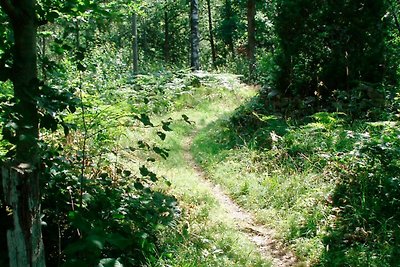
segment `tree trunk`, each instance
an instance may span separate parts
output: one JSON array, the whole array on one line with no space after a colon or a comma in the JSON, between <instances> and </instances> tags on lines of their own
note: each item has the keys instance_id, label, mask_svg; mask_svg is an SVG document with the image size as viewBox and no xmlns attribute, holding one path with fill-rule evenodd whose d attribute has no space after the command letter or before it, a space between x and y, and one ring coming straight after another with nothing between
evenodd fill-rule
<instances>
[{"instance_id":1,"label":"tree trunk","mask_svg":"<svg viewBox=\"0 0 400 267\"><path fill-rule=\"evenodd\" d=\"M211 7L210 0L207 0L208 15L209 29L210 44L211 48L212 56L212 63L215 68L216 66L216 51L215 47L213 30L212 17Z\"/></svg>"},{"instance_id":2,"label":"tree trunk","mask_svg":"<svg viewBox=\"0 0 400 267\"><path fill-rule=\"evenodd\" d=\"M135 76L138 72L138 47L137 22L137 15L135 12L132 16L132 38L133 36L132 44L132 48L133 72Z\"/></svg>"},{"instance_id":3,"label":"tree trunk","mask_svg":"<svg viewBox=\"0 0 400 267\"><path fill-rule=\"evenodd\" d=\"M256 4L256 0L248 0L247 3L247 23L248 23L247 27L248 37L247 52L247 56L249 63L249 78L251 79L253 76L255 68L255 51L256 47L255 45L256 41L255 36L255 29L256 31L255 24Z\"/></svg>"},{"instance_id":4,"label":"tree trunk","mask_svg":"<svg viewBox=\"0 0 400 267\"><path fill-rule=\"evenodd\" d=\"M235 53L234 36L234 31L236 30L236 26L234 21L233 18L233 12L231 0L226 0L225 3L225 17L224 19L228 21L229 26L224 30L226 31L225 34L227 35L226 39L226 43L233 59L235 58Z\"/></svg>"},{"instance_id":5,"label":"tree trunk","mask_svg":"<svg viewBox=\"0 0 400 267\"><path fill-rule=\"evenodd\" d=\"M45 265L44 251L41 232L39 171L40 161L38 145L39 133L39 117L36 102L39 94L37 76L37 61L36 40L37 30L35 8L36 0L23 0L17 1L1 0L0 4L10 18L15 40L14 47L13 72L12 80L14 88L14 94L16 101L14 112L17 118L14 122L16 126L16 153L15 160L9 164L4 164L2 169L3 203L11 213L13 225L7 231L7 239L10 267L41 267Z\"/></svg>"},{"instance_id":6,"label":"tree trunk","mask_svg":"<svg viewBox=\"0 0 400 267\"><path fill-rule=\"evenodd\" d=\"M199 11L198 0L191 0L191 68L193 71L201 69L200 68L200 50L199 45L200 47L199 28Z\"/></svg>"},{"instance_id":7,"label":"tree trunk","mask_svg":"<svg viewBox=\"0 0 400 267\"><path fill-rule=\"evenodd\" d=\"M164 17L164 58L165 62L169 62L170 58L170 47L169 42L170 37L169 30L169 22L167 6L165 6Z\"/></svg>"}]
</instances>

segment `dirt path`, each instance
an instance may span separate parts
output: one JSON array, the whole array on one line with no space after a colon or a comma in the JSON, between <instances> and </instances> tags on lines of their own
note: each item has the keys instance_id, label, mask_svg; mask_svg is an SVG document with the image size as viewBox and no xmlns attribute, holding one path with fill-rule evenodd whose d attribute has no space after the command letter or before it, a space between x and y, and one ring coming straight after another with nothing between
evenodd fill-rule
<instances>
[{"instance_id":1,"label":"dirt path","mask_svg":"<svg viewBox=\"0 0 400 267\"><path fill-rule=\"evenodd\" d=\"M284 248L280 242L274 238L274 231L256 223L253 215L239 207L222 189L219 185L214 184L208 180L206 174L196 163L190 151L190 147L193 139L193 137L189 137L184 144L184 156L189 165L193 167L202 183L208 187L223 208L235 223L239 231L243 233L254 243L255 243L261 255L272 262L273 266L280 267L303 266L302 264L298 262L295 256Z\"/></svg>"}]
</instances>

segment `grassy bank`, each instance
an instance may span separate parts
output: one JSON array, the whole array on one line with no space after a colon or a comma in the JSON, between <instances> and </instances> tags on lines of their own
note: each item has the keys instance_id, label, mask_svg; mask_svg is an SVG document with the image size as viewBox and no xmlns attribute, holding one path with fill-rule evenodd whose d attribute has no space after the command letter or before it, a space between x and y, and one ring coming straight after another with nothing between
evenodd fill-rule
<instances>
[{"instance_id":1,"label":"grassy bank","mask_svg":"<svg viewBox=\"0 0 400 267\"><path fill-rule=\"evenodd\" d=\"M199 163L206 169L213 180L223 185L233 198L245 208L252 211L260 222L276 229L280 237L295 250L298 256L312 265L329 266L398 266L399 252L398 240L400 231L399 188L399 147L397 122L382 122L350 121L345 114L321 113L295 121L272 115L257 114L254 107L258 103L253 101L242 107L229 118L223 118L208 125L196 136L192 151Z\"/></svg>"}]
</instances>

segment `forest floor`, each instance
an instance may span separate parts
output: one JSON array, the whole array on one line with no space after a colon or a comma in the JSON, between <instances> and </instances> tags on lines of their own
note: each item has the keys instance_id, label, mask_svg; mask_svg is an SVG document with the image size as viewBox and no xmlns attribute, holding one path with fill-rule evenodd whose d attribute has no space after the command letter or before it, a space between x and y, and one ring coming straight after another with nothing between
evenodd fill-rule
<instances>
[{"instance_id":1,"label":"forest floor","mask_svg":"<svg viewBox=\"0 0 400 267\"><path fill-rule=\"evenodd\" d=\"M299 266L300 265L292 252L286 249L280 241L275 238L275 231L272 229L260 224L255 221L254 215L242 208L229 197L223 190L220 185L212 183L208 178L206 172L196 163L190 150L193 140L193 136L197 133L192 133L194 134L185 140L183 149L184 153L184 157L187 162L195 171L196 178L211 192L228 217L232 220L239 231L255 244L258 250L263 257L272 262L272 266L281 267Z\"/></svg>"}]
</instances>

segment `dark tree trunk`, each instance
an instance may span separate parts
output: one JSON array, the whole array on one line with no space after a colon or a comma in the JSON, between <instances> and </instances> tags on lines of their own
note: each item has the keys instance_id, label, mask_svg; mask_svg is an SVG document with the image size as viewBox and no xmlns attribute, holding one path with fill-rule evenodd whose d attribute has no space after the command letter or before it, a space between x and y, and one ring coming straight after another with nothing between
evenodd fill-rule
<instances>
[{"instance_id":1,"label":"dark tree trunk","mask_svg":"<svg viewBox=\"0 0 400 267\"><path fill-rule=\"evenodd\" d=\"M133 66L132 64L134 76L135 75L138 73L138 47L137 20L137 15L135 12L132 16L132 60Z\"/></svg>"},{"instance_id":2,"label":"dark tree trunk","mask_svg":"<svg viewBox=\"0 0 400 267\"><path fill-rule=\"evenodd\" d=\"M166 2L164 9L165 7L164 14L164 58L165 62L169 62L170 58L170 42L169 23L169 18L168 13L167 4Z\"/></svg>"},{"instance_id":3,"label":"dark tree trunk","mask_svg":"<svg viewBox=\"0 0 400 267\"><path fill-rule=\"evenodd\" d=\"M16 101L14 112L17 118L16 123L16 153L15 160L9 164L4 164L2 168L2 182L5 206L12 212L12 227L7 230L7 241L10 266L15 267L40 267L45 266L44 253L41 230L39 169L40 161L38 145L39 133L39 118L36 103L38 95L36 38L37 30L35 8L36 0L22 0L18 1L0 0L0 4L10 19L14 35L15 42L14 46L13 75L12 79Z\"/></svg>"},{"instance_id":4,"label":"dark tree trunk","mask_svg":"<svg viewBox=\"0 0 400 267\"><path fill-rule=\"evenodd\" d=\"M216 52L214 38L213 27L212 18L211 5L210 0L207 0L208 15L209 29L209 33L210 43L212 55L212 63L215 68L216 66Z\"/></svg>"},{"instance_id":5,"label":"dark tree trunk","mask_svg":"<svg viewBox=\"0 0 400 267\"><path fill-rule=\"evenodd\" d=\"M235 53L234 36L234 31L236 27L236 25L234 25L233 16L234 15L233 13L231 0L226 0L225 3L225 19L229 21L229 25L227 29L226 30L227 37L226 38L226 43L228 46L228 48L231 53L232 58L235 58Z\"/></svg>"},{"instance_id":6,"label":"dark tree trunk","mask_svg":"<svg viewBox=\"0 0 400 267\"><path fill-rule=\"evenodd\" d=\"M254 73L255 67L255 51L256 47L255 42L256 44L255 33L256 28L255 25L256 3L256 0L248 0L247 3L247 23L248 23L247 27L248 37L247 52L247 56L249 63L249 75L250 79L251 79Z\"/></svg>"},{"instance_id":7,"label":"dark tree trunk","mask_svg":"<svg viewBox=\"0 0 400 267\"><path fill-rule=\"evenodd\" d=\"M191 69L194 70L199 70L200 68L200 51L199 44L200 46L199 27L199 11L198 0L191 0Z\"/></svg>"}]
</instances>

